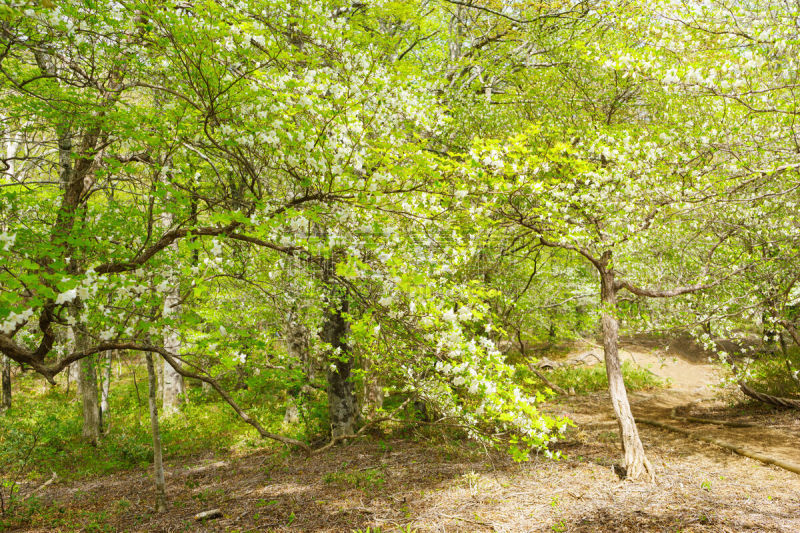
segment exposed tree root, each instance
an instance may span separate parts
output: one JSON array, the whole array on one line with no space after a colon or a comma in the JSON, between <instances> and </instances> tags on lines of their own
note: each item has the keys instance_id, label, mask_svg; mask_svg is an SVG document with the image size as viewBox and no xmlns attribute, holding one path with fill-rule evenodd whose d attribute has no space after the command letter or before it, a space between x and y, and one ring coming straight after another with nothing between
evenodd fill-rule
<instances>
[{"instance_id":1,"label":"exposed tree root","mask_svg":"<svg viewBox=\"0 0 800 533\"><path fill-rule=\"evenodd\" d=\"M745 428L762 427L757 424L713 419L709 419L687 416L676 415L676 412L679 407L674 407L671 411L670 416L671 418L679 421L699 423L725 426L730 427Z\"/></svg>"},{"instance_id":2,"label":"exposed tree root","mask_svg":"<svg viewBox=\"0 0 800 533\"><path fill-rule=\"evenodd\" d=\"M778 459L755 452L705 435L699 435L688 430L663 423L655 420L639 418L638 422L657 427L682 434L694 439L704 441L734 452L740 455L760 461L766 464L774 465L796 474L800 474L800 465Z\"/></svg>"},{"instance_id":3,"label":"exposed tree root","mask_svg":"<svg viewBox=\"0 0 800 533\"><path fill-rule=\"evenodd\" d=\"M800 409L800 400L789 398L773 396L756 391L747 385L744 381L740 381L739 384L740 390L747 396L767 404L778 407Z\"/></svg>"}]
</instances>

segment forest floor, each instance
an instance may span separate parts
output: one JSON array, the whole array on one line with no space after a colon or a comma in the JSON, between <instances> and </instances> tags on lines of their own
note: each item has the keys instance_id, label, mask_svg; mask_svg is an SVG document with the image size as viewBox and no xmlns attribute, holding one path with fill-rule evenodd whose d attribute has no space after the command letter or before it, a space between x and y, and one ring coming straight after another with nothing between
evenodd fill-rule
<instances>
[{"instance_id":1,"label":"forest floor","mask_svg":"<svg viewBox=\"0 0 800 533\"><path fill-rule=\"evenodd\" d=\"M606 393L562 398L546 407L551 413L570 416L577 424L558 448L567 458L557 461L540 458L517 464L501 453L489 453L473 443L455 442L428 429L423 433L410 432L403 437L373 436L307 459L295 453L266 450L250 454L209 456L166 463L170 511L159 516L152 512L152 483L148 472L139 470L77 482L55 483L43 491L33 531L312 531L325 532L376 531L619 532L800 532L800 476L679 434L640 423L639 431L657 476L656 483L621 481L611 466L620 460L618 430ZM716 367L704 361L704 355L674 345L669 351L641 343L624 346L622 356L672 382L667 388L636 393L630 396L635 414L800 463L800 419L796 413L734 402L732 392L713 387L719 380ZM759 423L760 428L735 428L680 422L670 418L671 408L683 405L680 414ZM193 520L195 513L219 507L224 517L203 523Z\"/></svg>"}]
</instances>

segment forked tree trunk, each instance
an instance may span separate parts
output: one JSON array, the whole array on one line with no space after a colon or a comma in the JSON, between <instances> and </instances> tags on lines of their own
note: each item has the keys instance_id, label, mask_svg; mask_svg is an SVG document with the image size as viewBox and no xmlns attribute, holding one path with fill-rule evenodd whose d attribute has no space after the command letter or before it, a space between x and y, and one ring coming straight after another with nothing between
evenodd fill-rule
<instances>
[{"instance_id":1,"label":"forked tree trunk","mask_svg":"<svg viewBox=\"0 0 800 533\"><path fill-rule=\"evenodd\" d=\"M633 415L631 411L620 363L618 350L619 332L619 324L617 316L617 292L613 270L598 267L601 277L602 330L604 351L610 397L619 427L624 456L626 477L633 480L637 479L645 473L649 475L651 481L655 479L652 466L646 457Z\"/></svg>"},{"instance_id":2,"label":"forked tree trunk","mask_svg":"<svg viewBox=\"0 0 800 533\"><path fill-rule=\"evenodd\" d=\"M155 499L155 511L159 513L166 511L166 502L165 479L163 465L163 459L157 405L157 384L155 367L152 354L148 352L145 354L148 373L148 394L152 436L153 441L154 459Z\"/></svg>"},{"instance_id":3,"label":"forked tree trunk","mask_svg":"<svg viewBox=\"0 0 800 533\"><path fill-rule=\"evenodd\" d=\"M12 402L11 377L11 368L10 359L4 355L2 357L2 397L0 400L0 412L11 408Z\"/></svg>"},{"instance_id":4,"label":"forked tree trunk","mask_svg":"<svg viewBox=\"0 0 800 533\"><path fill-rule=\"evenodd\" d=\"M353 359L346 342L349 327L343 314L348 312L347 298L343 297L340 302L335 302L335 296L329 304L321 333L322 340L330 344L332 348L327 371L329 414L331 426L331 433L333 437L354 434L358 416L357 401L352 380Z\"/></svg>"}]
</instances>

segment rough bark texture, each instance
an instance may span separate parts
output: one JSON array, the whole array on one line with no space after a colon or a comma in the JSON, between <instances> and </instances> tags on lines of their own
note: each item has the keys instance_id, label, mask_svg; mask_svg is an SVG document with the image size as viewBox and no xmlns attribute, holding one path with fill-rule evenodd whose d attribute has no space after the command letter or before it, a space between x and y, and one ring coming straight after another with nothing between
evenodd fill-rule
<instances>
[{"instance_id":1,"label":"rough bark texture","mask_svg":"<svg viewBox=\"0 0 800 533\"><path fill-rule=\"evenodd\" d=\"M301 323L296 313L292 312L289 317L284 329L286 347L289 356L299 361L308 380L313 380L317 370L311 355L308 329Z\"/></svg>"},{"instance_id":2,"label":"rough bark texture","mask_svg":"<svg viewBox=\"0 0 800 533\"><path fill-rule=\"evenodd\" d=\"M177 412L179 406L183 400L185 389L183 376L178 373L169 364L163 364L163 412L166 417ZM163 314L166 317L171 317L180 313L180 294L179 294L177 282L170 290L165 300ZM177 331L171 327L168 332L164 335L164 346L167 351L174 354L179 354L181 345Z\"/></svg>"},{"instance_id":3,"label":"rough bark texture","mask_svg":"<svg viewBox=\"0 0 800 533\"><path fill-rule=\"evenodd\" d=\"M283 423L287 425L292 425L296 424L300 422L300 414L299 409L296 402L293 398L288 398Z\"/></svg>"},{"instance_id":4,"label":"rough bark texture","mask_svg":"<svg viewBox=\"0 0 800 533\"><path fill-rule=\"evenodd\" d=\"M364 385L364 404L363 409L366 414L370 415L383 407L383 385L379 375L375 370L369 359L364 359L365 378Z\"/></svg>"},{"instance_id":5,"label":"rough bark texture","mask_svg":"<svg viewBox=\"0 0 800 533\"><path fill-rule=\"evenodd\" d=\"M0 400L0 411L2 411L10 408L12 404L11 377L11 368L10 359L3 355L1 359L2 367L2 397Z\"/></svg>"},{"instance_id":6,"label":"rough bark texture","mask_svg":"<svg viewBox=\"0 0 800 533\"><path fill-rule=\"evenodd\" d=\"M102 433L102 414L100 409L98 383L96 369L96 355L83 358L76 363L78 367L78 390L82 400L82 409L83 419L82 438L93 445L97 445ZM74 325L69 328L71 332L69 339L74 341L74 346L77 351L87 350L89 342L86 331L79 326ZM73 311L77 316L77 311Z\"/></svg>"},{"instance_id":7,"label":"rough bark texture","mask_svg":"<svg viewBox=\"0 0 800 533\"><path fill-rule=\"evenodd\" d=\"M67 376L67 384L66 389L68 394L72 383L74 385L79 394L80 372L80 365L78 361L69 365ZM66 334L67 338L67 345L70 351L75 351L75 336L72 327L69 327Z\"/></svg>"},{"instance_id":8,"label":"rough bark texture","mask_svg":"<svg viewBox=\"0 0 800 533\"><path fill-rule=\"evenodd\" d=\"M739 381L740 390L747 396L756 400L778 407L785 408L800 409L800 400L792 398L779 397L759 392L752 388L743 381Z\"/></svg>"},{"instance_id":9,"label":"rough bark texture","mask_svg":"<svg viewBox=\"0 0 800 533\"><path fill-rule=\"evenodd\" d=\"M340 302L336 302L335 298L331 298L321 333L322 340L332 346L332 350L329 367L327 371L329 414L332 437L354 434L357 423L358 411L357 402L351 377L353 366L353 359L345 342L349 327L343 313L347 313L348 307L347 298L343 297Z\"/></svg>"},{"instance_id":10,"label":"rough bark texture","mask_svg":"<svg viewBox=\"0 0 800 533\"><path fill-rule=\"evenodd\" d=\"M152 354L148 352L145 354L148 373L148 389L149 409L151 424L154 454L155 501L155 511L159 513L166 511L166 502L165 479L163 465L163 459L156 397L157 391L157 385L156 374Z\"/></svg>"},{"instance_id":11,"label":"rough bark texture","mask_svg":"<svg viewBox=\"0 0 800 533\"><path fill-rule=\"evenodd\" d=\"M102 422L99 401L98 387L96 371L96 356L90 356L80 360L80 391L82 400L83 412L83 420L82 437L91 444L96 445L101 437L102 427ZM84 334L78 333L77 335L78 339Z\"/></svg>"},{"instance_id":12,"label":"rough bark texture","mask_svg":"<svg viewBox=\"0 0 800 533\"><path fill-rule=\"evenodd\" d=\"M635 480L647 473L652 481L654 477L654 471L645 454L631 410L623 378L618 351L619 323L617 317L617 289L615 285L614 274L612 270L600 269L601 278L602 328L604 352L610 396L614 411L618 421L625 462L625 473L627 478Z\"/></svg>"}]
</instances>

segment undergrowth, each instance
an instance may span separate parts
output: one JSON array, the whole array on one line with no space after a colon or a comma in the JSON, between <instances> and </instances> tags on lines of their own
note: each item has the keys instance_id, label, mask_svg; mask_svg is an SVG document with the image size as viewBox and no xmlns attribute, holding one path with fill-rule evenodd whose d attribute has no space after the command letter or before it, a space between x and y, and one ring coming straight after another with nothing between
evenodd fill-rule
<instances>
[{"instance_id":1,"label":"undergrowth","mask_svg":"<svg viewBox=\"0 0 800 533\"><path fill-rule=\"evenodd\" d=\"M601 391L607 389L608 384L605 365L595 365L590 367L580 366L565 367L542 372L550 381L567 391L573 390L578 394L584 394ZM622 364L623 376L627 390L632 391L644 390L668 386L667 382L646 369L633 364L625 360ZM541 388L545 385L531 371L524 367L518 367L517 376L525 383L532 387Z\"/></svg>"},{"instance_id":2,"label":"undergrowth","mask_svg":"<svg viewBox=\"0 0 800 533\"><path fill-rule=\"evenodd\" d=\"M791 372L800 370L800 349L790 349L787 354L765 355L756 359L747 367L748 373L747 383L757 390L774 396L793 397L800 397L800 386L792 377ZM787 360L790 365L787 367Z\"/></svg>"},{"instance_id":3,"label":"undergrowth","mask_svg":"<svg viewBox=\"0 0 800 533\"><path fill-rule=\"evenodd\" d=\"M23 478L36 479L49 477L53 471L62 479L75 479L148 466L152 463L153 457L147 401L146 374L141 368L132 367L113 383L109 400L109 412L105 417L105 434L96 447L81 440L82 415L80 402L73 389L68 395L62 384L41 392L41 380L29 375L19 376L15 381L15 393L12 408L0 416L0 478L5 479L13 472L23 472ZM200 387L190 386L180 411L171 417L160 417L164 458L173 459L211 452L216 453L257 448L269 445L248 425L243 423L228 405L213 392L203 392ZM324 397L307 397L300 399L302 422L290 428L282 428L286 384L255 379L248 381L248 387L232 393L237 402L271 431L283 433L298 439L309 440L319 435L324 428ZM24 466L20 457L21 449L27 453ZM37 434L36 444L31 446L31 437Z\"/></svg>"}]
</instances>

